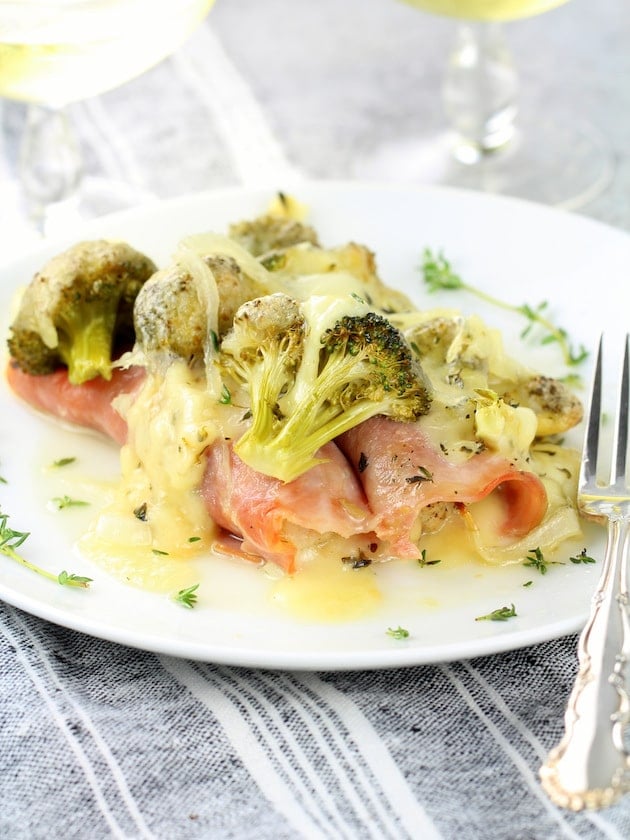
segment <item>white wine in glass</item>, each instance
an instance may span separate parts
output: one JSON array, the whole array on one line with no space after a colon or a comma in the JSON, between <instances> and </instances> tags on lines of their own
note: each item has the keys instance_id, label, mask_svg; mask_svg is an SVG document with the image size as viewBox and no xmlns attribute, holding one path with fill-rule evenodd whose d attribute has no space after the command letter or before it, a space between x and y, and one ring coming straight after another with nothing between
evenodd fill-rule
<instances>
[{"instance_id":1,"label":"white wine in glass","mask_svg":"<svg viewBox=\"0 0 630 840\"><path fill-rule=\"evenodd\" d=\"M535 15L547 11L564 3L569 0L402 0L405 2L429 12L463 19L493 21L507 21Z\"/></svg>"},{"instance_id":2,"label":"white wine in glass","mask_svg":"<svg viewBox=\"0 0 630 840\"><path fill-rule=\"evenodd\" d=\"M459 19L454 44L445 69L442 94L444 109L451 130L437 137L402 138L357 159L356 174L366 177L444 184L516 196L570 209L581 207L604 190L612 178L612 156L604 140L595 128L574 118L556 122L552 114L537 113L529 118L518 110L518 75L503 33L503 23L537 15L563 5L568 0L401 0L407 4L430 13Z\"/></svg>"},{"instance_id":3,"label":"white wine in glass","mask_svg":"<svg viewBox=\"0 0 630 840\"><path fill-rule=\"evenodd\" d=\"M48 207L76 195L82 180L82 161L64 109L67 105L115 88L148 70L176 50L202 21L215 0L10 0L0 0L0 97L22 101L29 105L20 154L20 180L30 215L42 227ZM90 198L87 187L82 197L85 214L95 215L128 203L133 192L102 183Z\"/></svg>"}]
</instances>

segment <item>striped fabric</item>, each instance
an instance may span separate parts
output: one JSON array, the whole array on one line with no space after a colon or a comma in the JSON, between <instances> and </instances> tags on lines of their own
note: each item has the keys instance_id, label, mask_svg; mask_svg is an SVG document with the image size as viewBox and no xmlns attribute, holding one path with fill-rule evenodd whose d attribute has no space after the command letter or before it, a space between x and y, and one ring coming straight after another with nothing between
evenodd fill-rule
<instances>
[{"instance_id":1,"label":"striped fabric","mask_svg":"<svg viewBox=\"0 0 630 840\"><path fill-rule=\"evenodd\" d=\"M552 806L537 783L537 770L546 752L559 736L564 702L572 677L575 641L572 637L504 655L450 664L374 672L311 673L258 671L191 662L141 652L86 637L5 607L0 614L0 653L2 657L0 757L1 838L304 838L392 840L447 838L583 838L623 840L629 836L630 808L627 799L602 813L569 814Z\"/></svg>"},{"instance_id":2,"label":"striped fabric","mask_svg":"<svg viewBox=\"0 0 630 840\"><path fill-rule=\"evenodd\" d=\"M564 706L575 669L575 638L567 638L510 653L464 662L377 672L272 672L190 662L129 649L63 629L4 605L0 609L0 836L4 840L97 840L115 838L242 840L482 840L627 840L630 836L630 797L601 813L570 814L552 806L538 784L538 769L549 748L560 738ZM256 91L229 55L235 11L216 9L217 37L212 18L177 55L124 88L72 108L90 171L129 183L148 194L164 197L227 184L291 186L304 175L285 150L275 121L283 106L266 107L264 83ZM5 104L4 123L15 143L22 123L20 106Z\"/></svg>"}]
</instances>

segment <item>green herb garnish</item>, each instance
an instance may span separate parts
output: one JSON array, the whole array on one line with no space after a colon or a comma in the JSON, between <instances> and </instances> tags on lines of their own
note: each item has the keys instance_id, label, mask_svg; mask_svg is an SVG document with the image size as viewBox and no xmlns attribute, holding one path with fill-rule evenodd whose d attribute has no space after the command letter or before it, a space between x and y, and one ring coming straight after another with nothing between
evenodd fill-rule
<instances>
[{"instance_id":1,"label":"green herb garnish","mask_svg":"<svg viewBox=\"0 0 630 840\"><path fill-rule=\"evenodd\" d=\"M200 584L197 583L187 588L180 590L177 594L173 596L172 600L191 610L197 602L197 596L196 592Z\"/></svg>"},{"instance_id":2,"label":"green herb garnish","mask_svg":"<svg viewBox=\"0 0 630 840\"><path fill-rule=\"evenodd\" d=\"M63 467L69 465L73 463L77 460L75 456L67 456L54 461L51 466L54 468L58 468Z\"/></svg>"},{"instance_id":3,"label":"green herb garnish","mask_svg":"<svg viewBox=\"0 0 630 840\"><path fill-rule=\"evenodd\" d=\"M572 556L569 558L572 564L593 564L597 561L586 553L586 548L584 548L578 555Z\"/></svg>"},{"instance_id":4,"label":"green herb garnish","mask_svg":"<svg viewBox=\"0 0 630 840\"><path fill-rule=\"evenodd\" d=\"M426 467L422 466L417 466L418 473L410 477L406 477L406 482L410 484L424 482L433 482L433 475Z\"/></svg>"},{"instance_id":5,"label":"green herb garnish","mask_svg":"<svg viewBox=\"0 0 630 840\"><path fill-rule=\"evenodd\" d=\"M486 615L475 618L475 621L489 620L490 621L507 621L509 618L518 616L512 603L510 607L504 607L497 609Z\"/></svg>"},{"instance_id":6,"label":"green herb garnish","mask_svg":"<svg viewBox=\"0 0 630 840\"><path fill-rule=\"evenodd\" d=\"M21 532L8 527L8 515L0 513L0 553L14 560L26 568L49 580L64 586L87 588L92 581L91 578L68 573L64 571L56 575L44 569L29 561L20 553L16 549L20 547L29 536L31 532Z\"/></svg>"},{"instance_id":7,"label":"green herb garnish","mask_svg":"<svg viewBox=\"0 0 630 840\"><path fill-rule=\"evenodd\" d=\"M408 638L410 634L408 630L400 626L395 629L390 627L386 631L388 635L395 639L400 640Z\"/></svg>"},{"instance_id":8,"label":"green herb garnish","mask_svg":"<svg viewBox=\"0 0 630 840\"><path fill-rule=\"evenodd\" d=\"M67 495L60 497L55 497L51 500L54 504L57 509L60 510L70 507L78 507L89 506L89 502L77 499L74 499Z\"/></svg>"},{"instance_id":9,"label":"green herb garnish","mask_svg":"<svg viewBox=\"0 0 630 840\"><path fill-rule=\"evenodd\" d=\"M134 516L139 520L145 522L147 521L147 504L145 501L133 510Z\"/></svg>"},{"instance_id":10,"label":"green herb garnish","mask_svg":"<svg viewBox=\"0 0 630 840\"><path fill-rule=\"evenodd\" d=\"M426 558L426 549L422 549L421 553L421 557L417 561L421 567L437 565L442 561L440 559L428 560Z\"/></svg>"},{"instance_id":11,"label":"green herb garnish","mask_svg":"<svg viewBox=\"0 0 630 840\"><path fill-rule=\"evenodd\" d=\"M91 578L68 573L64 570L57 575L57 580L60 585L76 586L87 587L92 580Z\"/></svg>"}]
</instances>

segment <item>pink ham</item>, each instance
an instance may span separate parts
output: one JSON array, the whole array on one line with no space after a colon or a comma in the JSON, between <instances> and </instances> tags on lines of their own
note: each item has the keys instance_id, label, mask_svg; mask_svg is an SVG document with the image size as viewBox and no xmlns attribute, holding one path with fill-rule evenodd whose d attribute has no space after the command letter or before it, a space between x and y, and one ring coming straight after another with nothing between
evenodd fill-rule
<instances>
[{"instance_id":1,"label":"pink ham","mask_svg":"<svg viewBox=\"0 0 630 840\"><path fill-rule=\"evenodd\" d=\"M209 452L201 492L213 520L230 532L243 537L243 552L269 558L289 572L294 571L297 546L291 540L286 531L286 524L290 523L320 534L332 532L345 537L371 532L372 520L361 486L352 469L336 445L330 442L320 450L319 455L326 460L288 484L254 471L241 461L227 442L214 443Z\"/></svg>"},{"instance_id":2,"label":"pink ham","mask_svg":"<svg viewBox=\"0 0 630 840\"><path fill-rule=\"evenodd\" d=\"M479 452L461 465L452 464L431 443L417 424L398 423L382 416L367 421L344 434L338 441L340 448L359 472L369 505L376 518L374 525L375 534L388 544L392 555L413 558L421 556L418 547L411 539L411 533L419 513L425 506L437 502L474 503L494 492L500 495L505 511L503 535L518 538L524 536L540 523L547 509L546 490L536 475L517 469L504 457L487 451Z\"/></svg>"},{"instance_id":3,"label":"pink ham","mask_svg":"<svg viewBox=\"0 0 630 840\"><path fill-rule=\"evenodd\" d=\"M367 506L361 485L345 458L334 444L329 444L320 452L327 460L289 484L256 472L240 461L226 442L219 440L207 450L207 464L200 492L214 521L229 532L243 539L242 552L260 556L275 562L288 571L293 571L297 547L285 533L285 524L290 523L320 534L333 532L345 537L370 532L372 518ZM121 393L135 393L144 379L144 369L115 370L110 382L97 378L79 386L70 385L65 369L42 377L25 374L17 366L10 364L6 374L11 389L29 404L66 421L102 432L121 444L126 442L127 430L125 422L112 406L112 400Z\"/></svg>"},{"instance_id":4,"label":"pink ham","mask_svg":"<svg viewBox=\"0 0 630 840\"><path fill-rule=\"evenodd\" d=\"M114 369L110 381L98 377L80 385L73 385L69 382L65 368L43 376L35 376L25 373L14 363L9 363L7 370L7 380L12 390L31 406L71 423L99 431L120 444L125 443L127 435L127 424L111 404L114 398L125 393L133 394L138 390L144 378L144 368Z\"/></svg>"}]
</instances>

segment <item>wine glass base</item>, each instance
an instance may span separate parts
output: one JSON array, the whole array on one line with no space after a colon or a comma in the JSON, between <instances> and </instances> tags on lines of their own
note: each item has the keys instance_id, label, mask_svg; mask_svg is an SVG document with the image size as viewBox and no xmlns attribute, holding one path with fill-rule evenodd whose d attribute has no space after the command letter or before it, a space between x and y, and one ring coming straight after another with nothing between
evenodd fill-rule
<instances>
[{"instance_id":1,"label":"wine glass base","mask_svg":"<svg viewBox=\"0 0 630 840\"><path fill-rule=\"evenodd\" d=\"M547 123L526 128L521 125L508 144L496 150L484 152L471 147L463 148L452 135L446 133L432 137L396 140L363 156L356 155L354 165L354 175L363 179L452 186L497 194L513 196L570 210L578 209L593 200L610 185L614 171L613 155L599 132L589 125Z\"/></svg>"},{"instance_id":2,"label":"wine glass base","mask_svg":"<svg viewBox=\"0 0 630 840\"><path fill-rule=\"evenodd\" d=\"M3 255L5 259L18 255L45 237L66 236L85 221L144 204L156 199L155 195L146 190L133 187L123 182L96 177L83 178L79 193L71 198L48 206L44 214L28 206L17 182L9 179L1 181L2 203L0 210L0 224L4 236Z\"/></svg>"},{"instance_id":3,"label":"wine glass base","mask_svg":"<svg viewBox=\"0 0 630 840\"><path fill-rule=\"evenodd\" d=\"M125 182L90 176L83 179L78 192L70 198L47 206L39 225L43 234L49 236L67 233L70 228L84 221L100 217L131 208L155 199L154 195L146 190L131 186ZM37 224L37 210L31 216Z\"/></svg>"}]
</instances>

